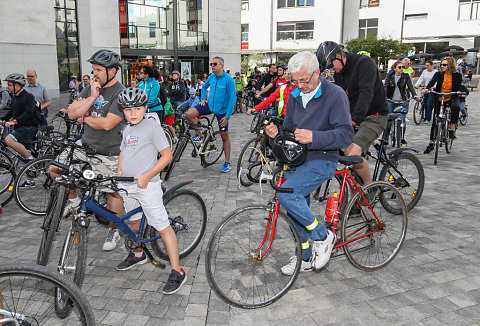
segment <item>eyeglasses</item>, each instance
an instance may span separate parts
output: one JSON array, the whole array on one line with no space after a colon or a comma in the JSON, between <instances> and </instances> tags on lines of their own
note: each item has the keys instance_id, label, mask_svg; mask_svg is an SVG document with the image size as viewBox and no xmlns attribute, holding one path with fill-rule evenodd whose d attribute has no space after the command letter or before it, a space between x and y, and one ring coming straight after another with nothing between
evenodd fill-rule
<instances>
[{"instance_id":1,"label":"eyeglasses","mask_svg":"<svg viewBox=\"0 0 480 326\"><path fill-rule=\"evenodd\" d=\"M329 70L333 68L334 64L335 59L336 60L340 61L342 60L336 57L334 58L333 58L331 62L326 68L326 69L330 69Z\"/></svg>"},{"instance_id":2,"label":"eyeglasses","mask_svg":"<svg viewBox=\"0 0 480 326\"><path fill-rule=\"evenodd\" d=\"M139 74L144 74L144 72L143 71L139 71L138 75Z\"/></svg>"},{"instance_id":3,"label":"eyeglasses","mask_svg":"<svg viewBox=\"0 0 480 326\"><path fill-rule=\"evenodd\" d=\"M440 64L440 66L444 67L448 66L448 64Z\"/></svg>"},{"instance_id":4,"label":"eyeglasses","mask_svg":"<svg viewBox=\"0 0 480 326\"><path fill-rule=\"evenodd\" d=\"M292 84L293 83L298 86L298 85L303 84L308 84L311 80L313 76L313 74L316 72L313 72L308 80L309 81L300 81L292 80Z\"/></svg>"},{"instance_id":5,"label":"eyeglasses","mask_svg":"<svg viewBox=\"0 0 480 326\"><path fill-rule=\"evenodd\" d=\"M406 67L404 66L397 66L397 69L403 69Z\"/></svg>"},{"instance_id":6,"label":"eyeglasses","mask_svg":"<svg viewBox=\"0 0 480 326\"><path fill-rule=\"evenodd\" d=\"M217 62L213 62L209 64L211 65L209 66L213 66L211 67L216 66L219 64Z\"/></svg>"}]
</instances>

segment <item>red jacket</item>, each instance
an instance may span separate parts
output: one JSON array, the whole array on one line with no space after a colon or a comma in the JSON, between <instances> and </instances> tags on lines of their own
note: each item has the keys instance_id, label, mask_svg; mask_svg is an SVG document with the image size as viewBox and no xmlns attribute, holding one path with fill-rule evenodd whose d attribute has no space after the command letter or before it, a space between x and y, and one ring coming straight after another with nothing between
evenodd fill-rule
<instances>
[{"instance_id":1,"label":"red jacket","mask_svg":"<svg viewBox=\"0 0 480 326\"><path fill-rule=\"evenodd\" d=\"M261 110L265 108L280 98L280 91L281 87L278 87L270 96L260 103L253 108L256 111ZM296 85L288 84L284 91L284 102L285 104L282 110L282 115L285 116L286 110L286 104L288 100L290 93L297 87Z\"/></svg>"}]
</instances>

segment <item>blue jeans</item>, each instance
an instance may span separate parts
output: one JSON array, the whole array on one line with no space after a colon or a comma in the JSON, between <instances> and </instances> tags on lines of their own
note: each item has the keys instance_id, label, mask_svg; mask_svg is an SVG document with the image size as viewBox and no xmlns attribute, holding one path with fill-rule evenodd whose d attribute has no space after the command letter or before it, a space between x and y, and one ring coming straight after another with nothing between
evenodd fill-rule
<instances>
[{"instance_id":1,"label":"blue jeans","mask_svg":"<svg viewBox=\"0 0 480 326\"><path fill-rule=\"evenodd\" d=\"M303 260L308 260L312 254L311 248L308 244L309 238L315 241L326 239L327 233L327 229L319 222L317 226L312 228L306 228L315 222L316 218L309 207L309 196L311 192L315 190L324 182L333 178L337 166L336 162L324 160L309 160L302 165L291 171L287 171L286 175L287 179L282 186L282 188L294 188L294 193L278 193L278 199L282 207L286 210L289 217L298 229L303 246L302 255ZM317 220L321 220L320 216Z\"/></svg>"},{"instance_id":2,"label":"blue jeans","mask_svg":"<svg viewBox=\"0 0 480 326\"><path fill-rule=\"evenodd\" d=\"M466 114L465 105L466 102L464 101L462 102L461 100L459 103L460 111L462 114Z\"/></svg>"},{"instance_id":3,"label":"blue jeans","mask_svg":"<svg viewBox=\"0 0 480 326\"><path fill-rule=\"evenodd\" d=\"M431 93L427 93L424 98L425 106L425 121L431 122L431 119L433 109L433 105L434 95L436 94Z\"/></svg>"},{"instance_id":4,"label":"blue jeans","mask_svg":"<svg viewBox=\"0 0 480 326\"><path fill-rule=\"evenodd\" d=\"M389 121L386 129L384 135L385 135L384 139L387 141L388 141L390 133L391 125L391 121ZM406 126L406 114L402 114L400 117L403 122L404 125L403 130L403 137L405 136ZM388 102L389 112L390 113L392 113L394 108L395 108L396 108L398 104L393 104L395 103ZM404 109L408 110L409 103L410 102L406 101L401 104L401 105Z\"/></svg>"}]
</instances>

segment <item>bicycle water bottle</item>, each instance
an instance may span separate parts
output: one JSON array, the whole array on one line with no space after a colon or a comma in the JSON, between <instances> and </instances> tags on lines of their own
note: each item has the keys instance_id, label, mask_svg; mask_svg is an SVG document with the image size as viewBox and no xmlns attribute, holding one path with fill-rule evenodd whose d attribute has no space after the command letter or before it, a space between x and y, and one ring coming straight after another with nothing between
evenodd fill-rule
<instances>
[{"instance_id":1,"label":"bicycle water bottle","mask_svg":"<svg viewBox=\"0 0 480 326\"><path fill-rule=\"evenodd\" d=\"M325 213L325 214L327 218L327 223L331 223L335 220L337 220L338 212L338 196L337 192L333 192L333 196L328 197L327 202Z\"/></svg>"}]
</instances>

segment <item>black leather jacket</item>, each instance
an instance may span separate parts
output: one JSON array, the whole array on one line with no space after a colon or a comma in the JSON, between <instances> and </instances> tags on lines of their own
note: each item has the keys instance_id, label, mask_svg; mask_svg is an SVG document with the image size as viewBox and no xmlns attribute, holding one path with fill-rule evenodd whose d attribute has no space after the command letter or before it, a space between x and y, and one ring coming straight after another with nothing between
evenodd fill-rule
<instances>
[{"instance_id":1,"label":"black leather jacket","mask_svg":"<svg viewBox=\"0 0 480 326\"><path fill-rule=\"evenodd\" d=\"M411 93L412 97L416 95L414 88L409 75L405 73L401 73L399 81L398 79L397 85L395 85L395 74L394 73L390 74L387 74L385 81L385 89L388 99L392 99L396 87L398 87L403 100L408 100L407 92ZM407 88L408 85L408 90Z\"/></svg>"}]
</instances>

